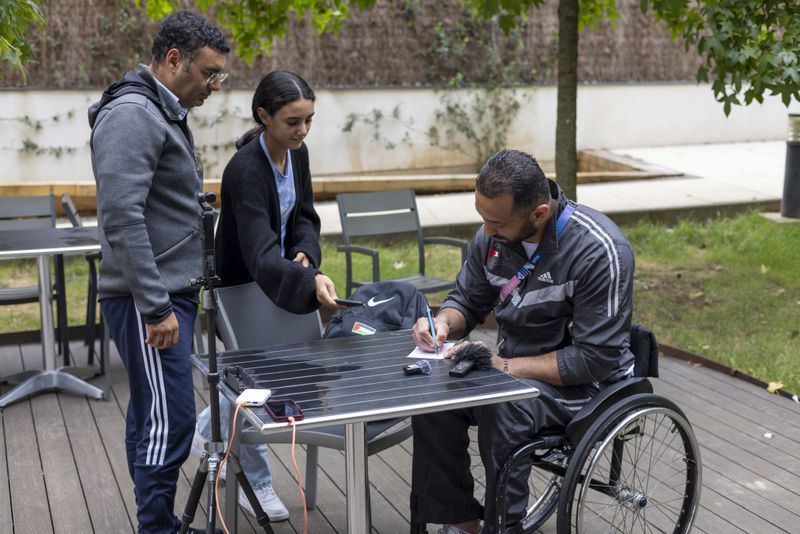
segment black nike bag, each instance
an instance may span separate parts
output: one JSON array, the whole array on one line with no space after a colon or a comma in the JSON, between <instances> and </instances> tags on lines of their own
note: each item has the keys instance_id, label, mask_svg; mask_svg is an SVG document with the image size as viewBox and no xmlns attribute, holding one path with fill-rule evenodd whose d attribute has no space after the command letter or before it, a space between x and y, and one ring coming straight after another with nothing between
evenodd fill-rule
<instances>
[{"instance_id":1,"label":"black nike bag","mask_svg":"<svg viewBox=\"0 0 800 534\"><path fill-rule=\"evenodd\" d=\"M411 284L398 281L381 281L359 287L348 299L363 302L365 306L359 306L340 309L333 314L324 333L322 338L332 338L356 335L372 335L377 333L411 328L419 317L426 317L427 298Z\"/></svg>"}]
</instances>

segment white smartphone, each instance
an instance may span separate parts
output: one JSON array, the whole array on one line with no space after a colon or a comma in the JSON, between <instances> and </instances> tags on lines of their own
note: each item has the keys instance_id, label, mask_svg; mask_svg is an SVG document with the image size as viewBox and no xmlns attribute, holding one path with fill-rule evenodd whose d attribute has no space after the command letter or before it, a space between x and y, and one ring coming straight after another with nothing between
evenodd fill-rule
<instances>
[{"instance_id":1,"label":"white smartphone","mask_svg":"<svg viewBox=\"0 0 800 534\"><path fill-rule=\"evenodd\" d=\"M262 407L271 394L271 389L245 389L237 398L237 404L241 404L250 407Z\"/></svg>"}]
</instances>

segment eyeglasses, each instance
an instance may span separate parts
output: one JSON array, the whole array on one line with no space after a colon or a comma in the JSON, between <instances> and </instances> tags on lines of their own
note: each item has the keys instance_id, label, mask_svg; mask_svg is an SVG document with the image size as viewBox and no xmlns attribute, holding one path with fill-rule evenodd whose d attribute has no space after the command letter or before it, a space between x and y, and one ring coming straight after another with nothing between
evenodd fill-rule
<instances>
[{"instance_id":1,"label":"eyeglasses","mask_svg":"<svg viewBox=\"0 0 800 534\"><path fill-rule=\"evenodd\" d=\"M207 73L207 71L201 71L204 75L208 74L206 81L207 85L212 85L218 82L221 84L229 77L229 73L225 72Z\"/></svg>"},{"instance_id":2,"label":"eyeglasses","mask_svg":"<svg viewBox=\"0 0 800 534\"><path fill-rule=\"evenodd\" d=\"M229 73L223 72L211 72L203 69L198 65L201 75L206 76L206 85L212 85L216 83L222 83L229 77Z\"/></svg>"}]
</instances>

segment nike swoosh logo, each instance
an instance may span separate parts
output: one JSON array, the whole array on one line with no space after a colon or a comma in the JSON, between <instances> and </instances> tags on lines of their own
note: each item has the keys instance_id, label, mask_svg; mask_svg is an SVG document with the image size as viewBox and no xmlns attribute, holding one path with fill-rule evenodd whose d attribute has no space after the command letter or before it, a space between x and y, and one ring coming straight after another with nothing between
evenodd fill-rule
<instances>
[{"instance_id":1,"label":"nike swoosh logo","mask_svg":"<svg viewBox=\"0 0 800 534\"><path fill-rule=\"evenodd\" d=\"M391 297L387 299L375 301L375 297L370 298L368 302L367 303L368 306L373 307L382 304L391 300L396 297L394 296Z\"/></svg>"}]
</instances>

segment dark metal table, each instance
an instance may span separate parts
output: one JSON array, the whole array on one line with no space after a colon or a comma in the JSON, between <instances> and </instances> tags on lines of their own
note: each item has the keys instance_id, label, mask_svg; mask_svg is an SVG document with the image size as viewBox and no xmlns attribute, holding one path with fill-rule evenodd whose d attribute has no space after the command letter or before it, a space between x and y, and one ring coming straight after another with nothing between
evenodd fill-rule
<instances>
[{"instance_id":1,"label":"dark metal table","mask_svg":"<svg viewBox=\"0 0 800 534\"><path fill-rule=\"evenodd\" d=\"M535 397L539 395L539 390L520 380L495 370L472 372L462 379L448 376L450 361L430 360L432 371L430 375L404 376L401 367L414 361L406 357L415 348L409 330L368 336L357 336L268 347L264 349L227 351L219 354L218 361L220 373L226 366L239 365L248 370L255 379L256 387L272 389L272 399L290 398L301 405L306 418L296 423L298 429L345 424L345 443L348 534L368 534L370 530L367 497L366 422ZM289 424L274 422L263 408L244 408L239 412L262 434L285 432ZM207 355L194 355L194 363L203 373L207 373ZM232 401L237 395L224 384L221 390ZM231 522L235 517L226 514ZM242 425L237 425L238 435Z\"/></svg>"},{"instance_id":2,"label":"dark metal table","mask_svg":"<svg viewBox=\"0 0 800 534\"><path fill-rule=\"evenodd\" d=\"M23 230L0 231L0 259L8 259L37 257L38 267L40 312L41 318L41 337L43 357L43 370L28 378L0 397L0 409L26 397L47 391L60 390L99 399L104 397L103 391L56 366L55 339L51 298L50 257L54 255L69 255L100 251L100 246L97 228L44 228Z\"/></svg>"}]
</instances>

